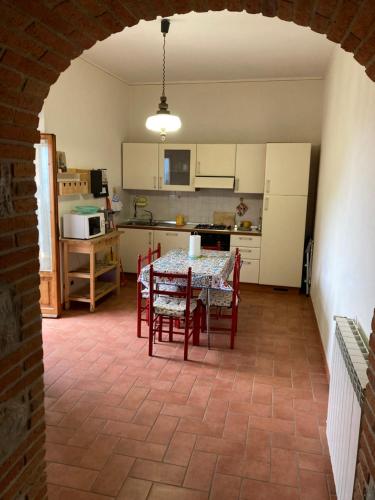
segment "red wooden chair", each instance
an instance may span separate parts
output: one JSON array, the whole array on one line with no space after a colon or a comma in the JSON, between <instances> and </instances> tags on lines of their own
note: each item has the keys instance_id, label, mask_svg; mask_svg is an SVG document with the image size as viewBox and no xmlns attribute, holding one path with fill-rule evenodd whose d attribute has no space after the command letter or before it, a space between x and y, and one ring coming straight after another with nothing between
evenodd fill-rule
<instances>
[{"instance_id":1,"label":"red wooden chair","mask_svg":"<svg viewBox=\"0 0 375 500\"><path fill-rule=\"evenodd\" d=\"M140 281L139 276L140 278L141 269L146 265L151 264L155 259L160 258L161 254L161 246L159 242L155 251L150 248L145 256L138 255L137 268L137 337L141 337L141 332L142 322L146 322L148 325L149 307L149 293L148 288L143 285Z\"/></svg>"},{"instance_id":2,"label":"red wooden chair","mask_svg":"<svg viewBox=\"0 0 375 500\"><path fill-rule=\"evenodd\" d=\"M238 320L239 292L241 261L241 257L238 248L236 250L233 274L232 290L210 290L210 308L216 308L215 314L210 314L210 318L218 320L226 320L230 322L230 327L225 327L215 326L212 331L226 332L230 332L230 348L233 349L234 347L235 336L237 332ZM201 317L202 317L202 331L206 330L206 291L202 291L199 297L203 305ZM224 312L229 310L229 314Z\"/></svg>"},{"instance_id":3,"label":"red wooden chair","mask_svg":"<svg viewBox=\"0 0 375 500\"><path fill-rule=\"evenodd\" d=\"M179 273L164 273L154 271L153 265L150 266L149 291L149 355L153 356L153 346L157 334L159 342L163 340L162 336L164 332L168 333L169 342L173 342L173 334L183 335L184 339L184 360L188 360L188 350L189 340L193 335L193 343L198 344L200 321L200 307L198 301L192 297L191 276L191 269L190 267L187 274ZM182 331L177 331L174 327L174 322L176 319L183 320L183 324ZM168 330L164 330L163 327L165 320L168 324ZM177 279L179 283L174 283Z\"/></svg>"}]
</instances>

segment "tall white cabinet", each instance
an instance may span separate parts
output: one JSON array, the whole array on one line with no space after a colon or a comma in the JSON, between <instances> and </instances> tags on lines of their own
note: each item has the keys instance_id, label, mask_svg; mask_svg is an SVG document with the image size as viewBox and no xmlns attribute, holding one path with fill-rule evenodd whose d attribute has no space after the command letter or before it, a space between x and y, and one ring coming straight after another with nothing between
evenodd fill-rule
<instances>
[{"instance_id":1,"label":"tall white cabinet","mask_svg":"<svg viewBox=\"0 0 375 500\"><path fill-rule=\"evenodd\" d=\"M259 283L268 285L296 287L301 287L307 202L311 149L311 144L301 143L278 144L267 144L266 155L265 190L263 208L263 216Z\"/></svg>"}]
</instances>

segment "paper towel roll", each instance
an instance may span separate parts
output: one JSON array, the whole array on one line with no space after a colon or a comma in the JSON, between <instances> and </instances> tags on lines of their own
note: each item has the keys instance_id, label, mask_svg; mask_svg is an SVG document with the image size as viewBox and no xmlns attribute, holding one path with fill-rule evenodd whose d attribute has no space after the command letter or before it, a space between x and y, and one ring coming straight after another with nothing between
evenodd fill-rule
<instances>
[{"instance_id":1,"label":"paper towel roll","mask_svg":"<svg viewBox=\"0 0 375 500\"><path fill-rule=\"evenodd\" d=\"M200 257L201 253L201 236L199 235L190 235L189 244L189 250L188 254L190 258L195 258Z\"/></svg>"}]
</instances>

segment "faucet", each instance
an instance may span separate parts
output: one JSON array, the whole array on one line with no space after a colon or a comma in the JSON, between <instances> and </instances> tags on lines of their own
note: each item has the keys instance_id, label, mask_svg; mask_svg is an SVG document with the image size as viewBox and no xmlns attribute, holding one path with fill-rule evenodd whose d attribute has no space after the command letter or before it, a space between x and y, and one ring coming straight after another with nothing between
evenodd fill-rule
<instances>
[{"instance_id":1,"label":"faucet","mask_svg":"<svg viewBox=\"0 0 375 500\"><path fill-rule=\"evenodd\" d=\"M153 222L153 215L152 211L147 210L143 210L143 212L145 212L149 214L149 222L151 226Z\"/></svg>"}]
</instances>

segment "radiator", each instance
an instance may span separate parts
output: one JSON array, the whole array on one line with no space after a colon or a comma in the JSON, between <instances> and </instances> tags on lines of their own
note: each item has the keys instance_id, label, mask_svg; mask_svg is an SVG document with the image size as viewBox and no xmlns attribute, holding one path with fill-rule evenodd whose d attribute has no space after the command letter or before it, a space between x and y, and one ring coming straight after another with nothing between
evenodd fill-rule
<instances>
[{"instance_id":1,"label":"radiator","mask_svg":"<svg viewBox=\"0 0 375 500\"><path fill-rule=\"evenodd\" d=\"M327 424L327 437L337 495L338 500L351 500L353 492L358 446L362 404L365 387L368 381L366 372L368 364L368 347L365 342L365 337L355 321L345 317L335 316L336 325L330 376Z\"/></svg>"}]
</instances>

